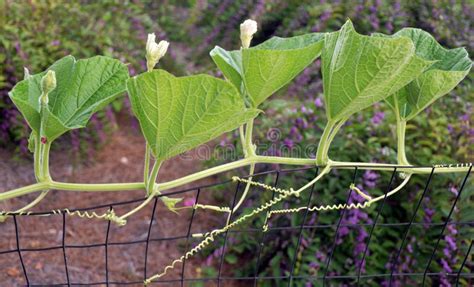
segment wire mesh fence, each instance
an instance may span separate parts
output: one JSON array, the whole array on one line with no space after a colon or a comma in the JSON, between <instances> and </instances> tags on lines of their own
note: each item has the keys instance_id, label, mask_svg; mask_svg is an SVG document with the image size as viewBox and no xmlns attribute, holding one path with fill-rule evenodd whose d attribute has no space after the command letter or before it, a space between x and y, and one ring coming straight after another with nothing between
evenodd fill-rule
<instances>
[{"instance_id":1,"label":"wire mesh fence","mask_svg":"<svg viewBox=\"0 0 474 287\"><path fill-rule=\"evenodd\" d=\"M469 178L472 168L461 174L438 174L434 166L430 173L417 175L398 193L388 198L387 193L400 183L399 172L396 168L388 171L377 171L377 186L368 191L377 195L384 195L383 199L361 213L350 209L310 212L307 208L297 213L276 215L269 219L267 231L262 230L268 210L237 228L229 230L215 240L213 244L192 258L185 259L166 275L153 281L150 285L157 286L352 286L397 286L409 284L427 286L437 286L444 282L457 286L468 285L474 282L473 246L474 218L469 216L474 194ZM145 279L161 271L172 261L166 253L167 248L177 248L182 255L202 240L196 233L204 233L223 226L227 215L218 212L211 217L199 217L214 211L191 208L176 215L175 220L186 223L171 236L163 236L157 225L163 218L157 215L160 209L165 209L159 204L159 196L183 196L193 199L194 204L204 203L204 193L213 193L212 198L222 206L234 207L245 187L244 183L226 180L215 184L202 185L164 193L157 197L143 212L150 214L142 224L145 231L140 239L130 234L127 240L114 240L114 234L122 229L109 221L75 221L64 211L33 212L27 216L14 215L4 224L13 226L14 234L11 246L0 251L0 259L5 256L12 266L17 264L22 273L15 277L16 284L29 286L120 285L142 286ZM352 189L339 187L361 184L365 169L355 166L336 170L304 192L300 197L281 202L270 209L276 209L339 203L349 203L357 200ZM296 183L303 185L320 172L316 166L294 169L274 169L253 175L252 180L286 188ZM34 230L22 230L20 222L42 217L44 222L56 220L60 227L57 240L43 242L37 246L29 245ZM230 215L231 220L238 218L262 203L275 197L275 192L252 187L243 207ZM100 242L75 242L68 233L73 224L85 224L103 237ZM108 203L69 211L94 211L98 213L132 207L143 202L144 198ZM77 270L80 263L76 253L95 257L94 264L82 267L100 274L103 280L86 281ZM117 261L132 260L139 276L115 276ZM40 256L44 264L62 274L62 278L49 276L46 268L38 275L38 268L25 258L33 254ZM433 221L426 220L427 199L431 201L442 200L447 202L446 207L432 212L439 214ZM121 247L132 251L135 246L139 246L132 259L124 259L110 253L120 253ZM455 230L456 250L443 248L450 244L446 231ZM450 192L447 183L457 185L456 192ZM446 255L451 258L448 268L443 268ZM55 252L56 260L49 260L48 252ZM445 254L446 250L455 252L456 256ZM49 227L37 225L38 230ZM205 221L210 224L196 224Z\"/></svg>"}]
</instances>

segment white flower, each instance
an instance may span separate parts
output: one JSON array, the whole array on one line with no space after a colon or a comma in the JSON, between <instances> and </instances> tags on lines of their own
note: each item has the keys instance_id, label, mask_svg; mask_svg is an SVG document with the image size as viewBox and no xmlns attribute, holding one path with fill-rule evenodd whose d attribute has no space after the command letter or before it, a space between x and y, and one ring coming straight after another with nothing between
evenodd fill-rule
<instances>
[{"instance_id":1,"label":"white flower","mask_svg":"<svg viewBox=\"0 0 474 287\"><path fill-rule=\"evenodd\" d=\"M48 94L53 90L56 88L56 80L55 73L53 70L49 70L42 78L41 80L41 84L42 94L39 100L40 100L40 104L48 104Z\"/></svg>"},{"instance_id":2,"label":"white flower","mask_svg":"<svg viewBox=\"0 0 474 287\"><path fill-rule=\"evenodd\" d=\"M148 34L148 37L146 45L146 50L147 68L150 72L153 68L166 53L169 46L169 42L165 41L160 41L157 45L156 41L156 37L154 33L150 33L152 34Z\"/></svg>"},{"instance_id":3,"label":"white flower","mask_svg":"<svg viewBox=\"0 0 474 287\"><path fill-rule=\"evenodd\" d=\"M240 26L240 36L243 48L249 48L253 35L257 32L257 22L253 20L249 19L246 19Z\"/></svg>"}]
</instances>

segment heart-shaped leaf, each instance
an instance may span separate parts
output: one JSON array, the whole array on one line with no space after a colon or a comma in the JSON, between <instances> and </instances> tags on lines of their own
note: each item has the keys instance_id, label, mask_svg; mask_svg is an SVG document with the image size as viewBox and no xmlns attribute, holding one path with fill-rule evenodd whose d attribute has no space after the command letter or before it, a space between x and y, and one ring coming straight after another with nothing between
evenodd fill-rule
<instances>
[{"instance_id":1,"label":"heart-shaped leaf","mask_svg":"<svg viewBox=\"0 0 474 287\"><path fill-rule=\"evenodd\" d=\"M246 93L251 106L256 107L278 90L287 84L320 55L322 49L324 33L313 33L300 36L286 38L274 37L255 47L233 51L227 51L217 46L212 50L210 54L216 64L228 80L232 83L244 94Z\"/></svg>"},{"instance_id":2,"label":"heart-shaped leaf","mask_svg":"<svg viewBox=\"0 0 474 287\"><path fill-rule=\"evenodd\" d=\"M467 52L464 48L446 49L439 44L429 33L419 29L410 28L406 28L389 37L409 37L415 45L417 55L427 60L436 61L433 65L424 71L421 75L385 100L403 120L410 120L439 98L448 93L469 73L472 63L468 56Z\"/></svg>"},{"instance_id":3,"label":"heart-shaped leaf","mask_svg":"<svg viewBox=\"0 0 474 287\"><path fill-rule=\"evenodd\" d=\"M18 83L9 94L11 99L25 118L34 133L40 134L41 123L43 119L43 127L42 134L47 137L47 141L52 141L67 131L73 129L84 127L94 112L98 111L125 91L125 84L128 77L128 68L118 60L102 56L98 56L87 59L76 60L71 56L66 56L56 62L44 72L30 76ZM45 110L40 111L39 99L42 93L41 86L41 80L48 70L55 71L57 85L55 89L48 94L49 102Z\"/></svg>"},{"instance_id":4,"label":"heart-shaped leaf","mask_svg":"<svg viewBox=\"0 0 474 287\"><path fill-rule=\"evenodd\" d=\"M228 131L235 129L252 118L256 117L259 111L255 109L246 109L243 101L238 92L233 85L225 81L206 75L199 75L184 77L176 77L162 70L155 70L132 78L126 83L130 96L133 110L140 123L142 131L156 159L162 161L189 150L211 140Z\"/></svg>"},{"instance_id":5,"label":"heart-shaped leaf","mask_svg":"<svg viewBox=\"0 0 474 287\"><path fill-rule=\"evenodd\" d=\"M349 20L339 31L326 34L322 56L322 69L324 93L327 117L329 121L335 122L348 117L352 114L368 107L394 93L420 75L420 74L433 63L415 55L415 48L412 40L406 37L388 38L366 36L358 34L354 29L352 24Z\"/></svg>"}]
</instances>

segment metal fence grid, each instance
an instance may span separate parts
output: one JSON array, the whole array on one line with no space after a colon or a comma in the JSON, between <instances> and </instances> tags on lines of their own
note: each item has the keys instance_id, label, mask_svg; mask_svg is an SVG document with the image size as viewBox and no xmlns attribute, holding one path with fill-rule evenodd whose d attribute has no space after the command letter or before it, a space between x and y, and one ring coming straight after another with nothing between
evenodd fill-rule
<instances>
[{"instance_id":1,"label":"metal fence grid","mask_svg":"<svg viewBox=\"0 0 474 287\"><path fill-rule=\"evenodd\" d=\"M438 175L433 172L437 169L433 166L431 172L427 177L423 190L417 201L409 222L379 223L381 213L386 203L386 194L393 186L397 171L395 167L391 173L390 182L386 188L384 199L375 206L376 212L372 223L346 224L342 220L346 210L340 210L338 220L332 224L307 224L308 210L304 211L302 223L295 226L271 226L267 232L263 232L261 228L253 228L230 230L223 235L223 239L219 243L223 249L218 264L218 271L217 276L210 278L188 278L184 276L186 260L178 268L182 270L180 278L172 279L160 278L149 285L156 286L167 283L173 286L185 286L193 282L204 282L205 286L209 281L218 286L225 286L227 281L240 282L245 286L257 286L266 281L285 281L289 287L299 280L317 282L322 286L331 285L331 280L351 280L357 285L361 284L361 279L388 279L391 285L393 277L421 277L424 286L428 277L433 278L446 275L458 287L460 278L474 278L474 274L470 272L461 272L467 264L473 265L469 263L473 242L473 238L460 238L470 244L463 258L461 268L450 273L433 272L431 268L446 229L449 224L474 227L474 221L468 222L458 222L453 220L452 216L461 195L467 184L472 167L467 172L460 183L459 192L452 202L449 212L443 222L432 222L428 224L430 228L440 228L440 232L432 246L430 259L424 268L424 272L402 273L395 272L397 265L411 229L415 226L419 226L426 223L415 222L416 216L425 197L430 191L430 184L433 178ZM53 250L61 250L63 258L65 281L46 285L53 286L139 285L144 283L140 280L116 282L110 280L109 272L110 261L109 250L111 246L123 246L141 244L145 244L145 252L143 260L143 280L152 275L148 268L150 257L149 245L153 242L165 241L174 242L185 239L185 245L183 253L190 248L192 238L191 229L197 213L203 210L192 209L186 233L180 236L155 238L150 236L157 207L158 196L153 202L151 215L146 239L140 240L116 242L109 241L112 224L108 221L103 243L87 244L67 244L66 239L66 234L68 227L68 216L65 211L55 215L51 212L34 212L28 216L42 216L47 215L62 217L62 241L61 245L38 248L22 248L18 225L19 215L13 215L10 222L14 225L16 244L14 249L6 250L0 250L0 256L16 253L20 262L25 284L29 286L44 286L45 283L31 281L29 274L30 267L25 262L23 254L27 252L43 252ZM302 243L303 231L313 229L324 229L335 228L335 234L325 263L324 274L315 276L310 274L294 274L297 256ZM331 264L337 249L338 231L342 226L353 227L363 226L369 229L369 235L365 242L365 248L361 263L356 268L356 274L340 275L331 274ZM289 274L278 276L268 276L260 274L262 255L268 231L273 232L293 231L298 235L297 246L289 264ZM223 274L224 257L228 243L229 234L247 232L252 236L260 235L259 239L260 243L255 251L255 271L245 276L228 276ZM399 228L402 240L396 253L392 254L391 268L384 273L374 274L367 274L362 271L362 264L368 255L369 246L373 238L374 230L378 227L386 227ZM67 251L73 249L94 248L103 248L105 255L105 275L102 282L72 282L70 278ZM233 207L244 183L233 183L230 179L210 185L201 186L165 193L159 196L185 194L193 194L197 204L203 189L211 187L228 186L233 187ZM301 172L318 174L318 167L280 170L277 169L255 174L253 180L270 176L274 177L273 185L277 187L282 175L289 176L296 172ZM141 203L145 198L111 203L80 209L70 209L70 211L87 211L102 210L107 207L112 210L120 206ZM314 186L308 192L307 202L302 204L309 207L316 194ZM353 170L352 183L356 182L358 167L354 165ZM349 199L352 190L350 190L346 203Z\"/></svg>"}]
</instances>

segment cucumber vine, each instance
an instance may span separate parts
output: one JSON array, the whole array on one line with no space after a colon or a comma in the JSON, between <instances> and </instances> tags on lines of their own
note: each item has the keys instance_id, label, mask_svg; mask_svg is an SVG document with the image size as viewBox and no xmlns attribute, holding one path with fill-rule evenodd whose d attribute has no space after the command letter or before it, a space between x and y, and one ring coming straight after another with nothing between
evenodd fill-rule
<instances>
[{"instance_id":1,"label":"cucumber vine","mask_svg":"<svg viewBox=\"0 0 474 287\"><path fill-rule=\"evenodd\" d=\"M192 207L212 210L229 214L226 226L208 233L194 236L204 238L200 244L167 267L163 273L147 278L145 285L165 274L167 270L204 247L218 235L291 196L297 196L332 170L356 166L360 169L387 170L396 169L404 179L402 183L387 194L389 196L401 190L413 174L432 173L434 167L416 168L410 165L405 152L405 135L406 123L443 95L448 94L469 73L472 63L464 48L448 49L443 47L428 33L420 29L406 28L392 35L374 34L369 36L358 34L349 19L338 32L313 33L287 38L274 37L256 46L250 45L258 23L247 19L240 27L242 44L239 50L228 51L217 45L209 54L224 76L226 80L203 74L177 77L164 70L154 68L166 53L170 43L163 41L156 43L155 34L149 34L146 49L147 71L130 79L126 65L115 59L101 56L78 60L70 55L60 59L43 72L32 75L25 69L25 78L14 86L9 96L26 120L32 131L29 146L34 155L34 167L36 183L0 193L0 201L39 192L38 197L18 211L0 211L3 220L13 214L25 214L47 196L49 190L92 192L107 192L138 189L146 191L146 200L134 209L122 215L117 215L112 211L104 215L66 212L70 215L110 220L124 226L127 219L164 191L181 186L206 177L245 166L249 167L249 179L233 178L246 184L244 192L233 209L201 204ZM133 113L137 118L146 141L143 181L130 183L82 184L54 181L49 172L49 155L51 144L65 132L85 126L93 114L125 93L130 97ZM261 112L258 106L289 83L319 56L321 61L325 106L328 121L321 137L315 158L297 158L262 156L257 154L252 138L254 120ZM392 109L396 117L398 155L396 164L340 162L331 160L328 155L331 144L338 131L350 117L380 101L385 101ZM256 165L262 163L297 165L316 165L323 168L319 175L299 189L281 190L276 198L230 223L230 214L242 205L251 186L273 189L251 180ZM163 162L238 128L244 155L242 159L208 169L167 182L156 183ZM365 208L382 198L365 195L366 202L358 205L334 205L267 211L267 220L272 214L296 212L306 209L313 211L333 209ZM433 171L437 173L464 172L473 168L471 163L455 167L440 165ZM182 199L159 196L164 204L175 213L180 209L174 206ZM355 192L359 192L356 187L350 186Z\"/></svg>"}]
</instances>

